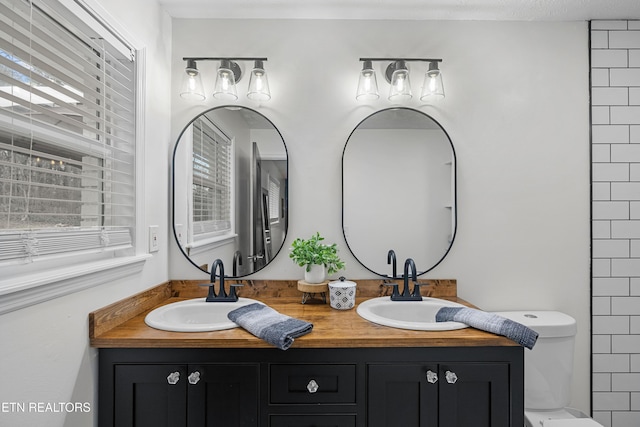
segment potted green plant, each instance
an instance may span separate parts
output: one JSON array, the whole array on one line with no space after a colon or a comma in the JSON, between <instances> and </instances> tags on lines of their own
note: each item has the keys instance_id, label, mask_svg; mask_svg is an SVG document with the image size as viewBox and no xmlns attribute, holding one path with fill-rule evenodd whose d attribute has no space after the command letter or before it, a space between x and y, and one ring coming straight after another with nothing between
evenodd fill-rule
<instances>
[{"instance_id":1,"label":"potted green plant","mask_svg":"<svg viewBox=\"0 0 640 427\"><path fill-rule=\"evenodd\" d=\"M289 256L295 263L301 267L305 267L305 281L309 283L320 283L324 281L327 273L332 274L345 268L344 262L339 257L336 243L329 245L322 243L324 239L318 232L307 239L296 238L292 243Z\"/></svg>"}]
</instances>

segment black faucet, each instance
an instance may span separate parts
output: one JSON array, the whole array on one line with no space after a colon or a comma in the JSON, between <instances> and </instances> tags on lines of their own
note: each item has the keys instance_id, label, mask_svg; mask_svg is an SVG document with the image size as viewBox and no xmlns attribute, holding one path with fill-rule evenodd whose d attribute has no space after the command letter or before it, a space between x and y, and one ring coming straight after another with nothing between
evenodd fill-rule
<instances>
[{"instance_id":1,"label":"black faucet","mask_svg":"<svg viewBox=\"0 0 640 427\"><path fill-rule=\"evenodd\" d=\"M404 281L402 295L398 291L397 284L393 284L393 293L390 300L397 301L422 301L422 297L420 291L420 285L417 281L416 267L413 259L409 258L405 261L404 268ZM410 290L409 277L409 269L411 269L411 280L414 286L412 291Z\"/></svg>"},{"instance_id":2,"label":"black faucet","mask_svg":"<svg viewBox=\"0 0 640 427\"><path fill-rule=\"evenodd\" d=\"M242 266L243 264L241 251L237 250L234 254L232 270L232 275L237 278L237 267L238 265Z\"/></svg>"},{"instance_id":3,"label":"black faucet","mask_svg":"<svg viewBox=\"0 0 640 427\"><path fill-rule=\"evenodd\" d=\"M229 294L226 293L225 285L224 281L225 277L224 272L224 266L222 260L216 259L213 264L210 279L210 283L206 284L202 284L199 286L209 286L209 291L205 302L234 302L238 300L235 287L244 286L241 284L231 284ZM216 271L220 279L218 292L215 291L215 287Z\"/></svg>"},{"instance_id":4,"label":"black faucet","mask_svg":"<svg viewBox=\"0 0 640 427\"><path fill-rule=\"evenodd\" d=\"M396 279L397 275L397 269L396 256L395 251L392 249L388 251L387 259L387 263L392 265L392 278Z\"/></svg>"}]
</instances>

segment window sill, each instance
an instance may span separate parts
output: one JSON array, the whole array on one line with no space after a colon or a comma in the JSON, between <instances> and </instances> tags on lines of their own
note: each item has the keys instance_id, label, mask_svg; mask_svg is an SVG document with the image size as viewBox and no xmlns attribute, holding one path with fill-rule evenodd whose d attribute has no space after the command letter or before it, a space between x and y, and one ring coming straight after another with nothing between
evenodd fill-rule
<instances>
[{"instance_id":1,"label":"window sill","mask_svg":"<svg viewBox=\"0 0 640 427\"><path fill-rule=\"evenodd\" d=\"M152 256L148 254L139 255L85 263L81 265L66 268L54 269L10 279L0 280L0 315L92 287L138 273L142 270L145 261Z\"/></svg>"},{"instance_id":2,"label":"window sill","mask_svg":"<svg viewBox=\"0 0 640 427\"><path fill-rule=\"evenodd\" d=\"M199 254L233 243L233 241L237 236L237 234L232 234L230 235L219 236L215 237L206 239L198 240L188 245L187 246L187 253L190 255L195 255Z\"/></svg>"}]
</instances>

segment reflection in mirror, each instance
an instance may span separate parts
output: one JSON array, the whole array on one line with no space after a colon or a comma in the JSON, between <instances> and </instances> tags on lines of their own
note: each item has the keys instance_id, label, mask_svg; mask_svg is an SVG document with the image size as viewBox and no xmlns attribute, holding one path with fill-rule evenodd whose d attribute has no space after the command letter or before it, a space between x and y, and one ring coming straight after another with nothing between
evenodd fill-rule
<instances>
[{"instance_id":1,"label":"reflection in mirror","mask_svg":"<svg viewBox=\"0 0 640 427\"><path fill-rule=\"evenodd\" d=\"M343 233L348 246L355 258L367 269L381 276L393 277L393 267L389 251L393 249L398 263L398 275L402 275L402 267L406 258L414 259L419 275L429 271L442 261L452 245L456 231L456 164L454 148L445 130L431 117L419 111L408 108L393 108L379 111L364 119L351 133L344 148L342 169L343 189Z\"/></svg>"},{"instance_id":2,"label":"reflection in mirror","mask_svg":"<svg viewBox=\"0 0 640 427\"><path fill-rule=\"evenodd\" d=\"M249 108L235 106L214 108L195 117L180 134L173 153L173 218L174 234L183 253L192 264L209 273L215 258L224 261L226 276L239 277L254 273L268 264L283 246L288 224L288 162L286 146L278 129L263 115Z\"/></svg>"}]
</instances>

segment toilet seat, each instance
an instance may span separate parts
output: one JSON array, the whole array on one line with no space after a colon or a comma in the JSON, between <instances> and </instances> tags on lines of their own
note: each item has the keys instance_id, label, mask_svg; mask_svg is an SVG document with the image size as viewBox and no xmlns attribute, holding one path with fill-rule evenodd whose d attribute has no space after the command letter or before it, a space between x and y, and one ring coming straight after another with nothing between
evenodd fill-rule
<instances>
[{"instance_id":1,"label":"toilet seat","mask_svg":"<svg viewBox=\"0 0 640 427\"><path fill-rule=\"evenodd\" d=\"M525 411L525 425L529 427L603 427L602 425L580 411L570 408L565 408L560 410L548 411Z\"/></svg>"},{"instance_id":2,"label":"toilet seat","mask_svg":"<svg viewBox=\"0 0 640 427\"><path fill-rule=\"evenodd\" d=\"M543 422L542 427L602 427L602 425L590 418L579 418L575 419L568 419L550 420Z\"/></svg>"}]
</instances>

